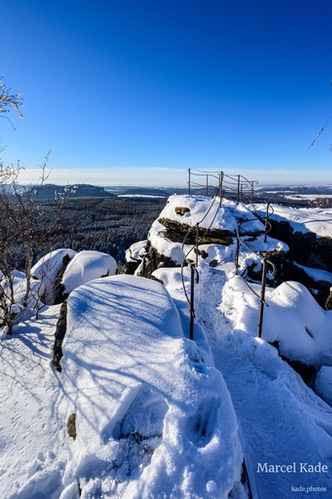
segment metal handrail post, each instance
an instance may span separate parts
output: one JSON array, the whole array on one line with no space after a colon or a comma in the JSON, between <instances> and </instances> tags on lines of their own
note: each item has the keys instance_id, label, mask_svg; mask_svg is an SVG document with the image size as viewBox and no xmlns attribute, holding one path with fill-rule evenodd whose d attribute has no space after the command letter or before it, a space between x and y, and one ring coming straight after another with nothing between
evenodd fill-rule
<instances>
[{"instance_id":1,"label":"metal handrail post","mask_svg":"<svg viewBox=\"0 0 332 499\"><path fill-rule=\"evenodd\" d=\"M263 259L262 278L261 290L260 305L258 323L257 337L261 339L262 333L263 319L263 315L265 300L266 279L267 267L267 259L265 258Z\"/></svg>"},{"instance_id":2,"label":"metal handrail post","mask_svg":"<svg viewBox=\"0 0 332 499\"><path fill-rule=\"evenodd\" d=\"M265 225L264 240L264 244L267 240L267 230L268 224L269 208L270 204L271 203L267 202L266 209Z\"/></svg>"},{"instance_id":3,"label":"metal handrail post","mask_svg":"<svg viewBox=\"0 0 332 499\"><path fill-rule=\"evenodd\" d=\"M194 340L194 320L195 316L194 305L194 296L195 276L195 268L193 263L190 267L191 269L191 276L190 287L191 285L190 292L190 327L189 336L190 340Z\"/></svg>"},{"instance_id":4,"label":"metal handrail post","mask_svg":"<svg viewBox=\"0 0 332 499\"><path fill-rule=\"evenodd\" d=\"M237 190L237 204L239 204L240 200L240 175L238 175Z\"/></svg>"},{"instance_id":5,"label":"metal handrail post","mask_svg":"<svg viewBox=\"0 0 332 499\"><path fill-rule=\"evenodd\" d=\"M206 176L206 196L208 197L209 184L207 183L209 182L208 173Z\"/></svg>"},{"instance_id":6,"label":"metal handrail post","mask_svg":"<svg viewBox=\"0 0 332 499\"><path fill-rule=\"evenodd\" d=\"M195 240L196 248L196 267L198 267L198 258L199 252L198 254L199 249L198 251L199 235L199 223L197 223L196 226L196 242Z\"/></svg>"},{"instance_id":7,"label":"metal handrail post","mask_svg":"<svg viewBox=\"0 0 332 499\"><path fill-rule=\"evenodd\" d=\"M241 243L240 236L240 224L238 224L237 229L236 249L235 254L235 261L236 275L239 275L239 256Z\"/></svg>"},{"instance_id":8,"label":"metal handrail post","mask_svg":"<svg viewBox=\"0 0 332 499\"><path fill-rule=\"evenodd\" d=\"M220 201L219 206L220 208L222 204L223 188L223 181L224 173L221 171L219 175L219 195Z\"/></svg>"},{"instance_id":9,"label":"metal handrail post","mask_svg":"<svg viewBox=\"0 0 332 499\"><path fill-rule=\"evenodd\" d=\"M189 167L188 172L189 176L188 183L188 194L190 197L191 193L190 184L191 180L190 176L191 174L191 170Z\"/></svg>"}]
</instances>

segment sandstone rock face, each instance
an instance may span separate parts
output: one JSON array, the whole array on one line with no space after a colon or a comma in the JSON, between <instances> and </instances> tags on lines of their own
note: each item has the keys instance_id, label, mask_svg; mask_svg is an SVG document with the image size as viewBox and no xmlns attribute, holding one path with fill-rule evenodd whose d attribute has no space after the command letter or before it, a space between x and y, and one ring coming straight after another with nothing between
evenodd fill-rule
<instances>
[{"instance_id":1,"label":"sandstone rock face","mask_svg":"<svg viewBox=\"0 0 332 499\"><path fill-rule=\"evenodd\" d=\"M166 229L163 236L173 242L182 242L189 231L192 230L186 240L187 244L195 244L196 240L196 233L198 236L199 244L217 244L228 245L232 243L235 233L228 230L212 229L204 229L203 227L199 227L197 233L196 229L184 223L180 223L176 221L164 218L159 218L158 222L163 225Z\"/></svg>"},{"instance_id":2,"label":"sandstone rock face","mask_svg":"<svg viewBox=\"0 0 332 499\"><path fill-rule=\"evenodd\" d=\"M144 277L151 278L152 273L157 269L163 267L169 267L173 268L178 266L178 263L162 254L159 253L157 249L152 246L150 242L148 242L145 255L143 257L141 262L138 267L135 274Z\"/></svg>"},{"instance_id":3,"label":"sandstone rock face","mask_svg":"<svg viewBox=\"0 0 332 499\"><path fill-rule=\"evenodd\" d=\"M183 216L187 213L190 213L190 209L187 207L175 207L175 213L179 215Z\"/></svg>"},{"instance_id":4,"label":"sandstone rock face","mask_svg":"<svg viewBox=\"0 0 332 499\"><path fill-rule=\"evenodd\" d=\"M330 292L325 304L326 311L327 310L332 310L332 288L330 288Z\"/></svg>"}]
</instances>

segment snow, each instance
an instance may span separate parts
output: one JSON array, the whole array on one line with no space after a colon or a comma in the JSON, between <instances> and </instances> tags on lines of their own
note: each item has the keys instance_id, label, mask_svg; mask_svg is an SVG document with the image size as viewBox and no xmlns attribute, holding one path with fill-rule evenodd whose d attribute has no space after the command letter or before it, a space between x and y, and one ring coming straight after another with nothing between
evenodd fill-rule
<instances>
[{"instance_id":1,"label":"snow","mask_svg":"<svg viewBox=\"0 0 332 499\"><path fill-rule=\"evenodd\" d=\"M11 312L18 314L23 310L27 286L27 280L26 275L22 272L15 270L12 273L13 299L14 301L11 305ZM30 294L27 301L27 309L35 309L41 307L40 296L44 293L44 288L41 282L30 279ZM8 281L4 276L0 281L0 289L7 298L8 306L11 302L11 296L10 285Z\"/></svg>"},{"instance_id":2,"label":"snow","mask_svg":"<svg viewBox=\"0 0 332 499\"><path fill-rule=\"evenodd\" d=\"M42 257L31 269L31 276L42 281L45 291L45 302L52 305L55 293L54 284L59 273L65 266L64 262L67 260L68 262L76 255L76 251L69 249L59 249L51 252Z\"/></svg>"},{"instance_id":3,"label":"snow","mask_svg":"<svg viewBox=\"0 0 332 499\"><path fill-rule=\"evenodd\" d=\"M167 196L165 192L165 196L157 195L152 195L134 194L127 194L117 195L117 197L122 198L166 198Z\"/></svg>"},{"instance_id":4,"label":"snow","mask_svg":"<svg viewBox=\"0 0 332 499\"><path fill-rule=\"evenodd\" d=\"M322 309L304 286L296 282L288 281L283 283L275 289L268 288L266 292L266 301L269 307L264 307L263 328L263 339L271 343L275 341L279 342L280 353L292 360L299 360L306 364L321 365L327 363L332 366L332 311L326 311ZM227 282L223 288L221 310L226 317L231 320L234 328L243 330L252 336L256 336L257 330L259 300L257 296L247 292L247 287L240 277L236 276ZM251 284L259 295L261 286Z\"/></svg>"},{"instance_id":5,"label":"snow","mask_svg":"<svg viewBox=\"0 0 332 499\"><path fill-rule=\"evenodd\" d=\"M180 223L184 223L192 227L199 223L200 227L223 230L228 230L231 232L236 233L239 217L241 217L244 222L248 222L248 231L255 232L264 231L264 226L251 212L246 205L241 204L237 206L235 202L224 199L222 205L219 207L220 201L219 197L213 198L204 196L172 195L169 198L165 207L158 218L167 218L176 221ZM182 207L190 209L183 215L178 215L174 209L178 207Z\"/></svg>"},{"instance_id":6,"label":"snow","mask_svg":"<svg viewBox=\"0 0 332 499\"><path fill-rule=\"evenodd\" d=\"M56 484L61 484L61 469L65 466L66 442L61 439L64 433L62 422L56 417L59 388L57 377L50 366L51 352L54 340L54 330L60 306L44 307L37 320L34 316L15 327L15 334L1 339L0 345L0 356L1 360L0 383L1 410L0 415L0 470L1 480L0 484L1 498L32 498L38 492L49 499L54 499L59 496L53 494L52 490ZM37 490L35 483L38 477Z\"/></svg>"},{"instance_id":7,"label":"snow","mask_svg":"<svg viewBox=\"0 0 332 499\"><path fill-rule=\"evenodd\" d=\"M328 237L332 238L332 209L304 208L299 209L278 205L273 205L274 213L270 218L273 220L282 221L288 221L293 229L293 231L303 233L312 232L321 237ZM264 205L255 205L256 208L263 216L266 210Z\"/></svg>"},{"instance_id":8,"label":"snow","mask_svg":"<svg viewBox=\"0 0 332 499\"><path fill-rule=\"evenodd\" d=\"M143 255L144 255L146 246L147 244L147 240L142 240L144 241L139 241L131 245L129 249L125 251L125 257L127 262L136 262L142 259Z\"/></svg>"},{"instance_id":9,"label":"snow","mask_svg":"<svg viewBox=\"0 0 332 499\"><path fill-rule=\"evenodd\" d=\"M201 228L209 229L208 228L228 231L235 236L239 221L241 221L241 228L248 234L255 234L264 232L264 226L251 212L245 205L241 204L237 207L235 202L224 200L221 207L219 207L219 198L212 199L204 196L173 195L168 200L158 219L164 218L172 220L179 223L184 223L191 227L195 227L198 222ZM153 223L149 232L148 239L156 250L180 265L183 260L182 243L171 243L165 236L166 228L157 220ZM184 245L183 249L185 254L190 258L195 260L195 255L190 253L193 245ZM175 209L180 207L190 209L183 216L176 213ZM204 250L204 245L199 247Z\"/></svg>"},{"instance_id":10,"label":"snow","mask_svg":"<svg viewBox=\"0 0 332 499\"><path fill-rule=\"evenodd\" d=\"M279 357L276 349L268 344L265 340L252 337L247 331L234 327L233 323L223 314L220 306L226 285L232 274L230 265L224 263L214 269L206 265L200 265L200 282L196 287L196 320L195 329L201 327L207 337L213 352L216 366L222 373L232 398L240 426L240 431L253 497L289 497L289 492L293 483L301 483L304 487L321 486L329 490L331 472L323 476L319 474L305 475L299 472L299 462L322 462L331 468L332 428L332 420L328 406L305 385L300 377ZM181 282L180 269L169 269L165 268L154 271L154 276L162 278L179 309L181 309ZM266 463L276 464L297 463L297 472L293 474L257 474L258 463ZM248 300L250 295L248 289L244 284L241 296L237 294L232 302L234 319L241 312L243 299ZM186 304L182 293L182 310L184 313Z\"/></svg>"},{"instance_id":11,"label":"snow","mask_svg":"<svg viewBox=\"0 0 332 499\"><path fill-rule=\"evenodd\" d=\"M189 311L183 288L190 291L190 268L163 268L156 269L152 275L164 284L136 276L117 275L99 278L116 272L115 261L108 255L90 251L74 254L62 278L68 297L67 331L63 345L62 372L57 372L51 364L55 328L60 306L43 307L37 320L30 310L13 329L13 335L0 337L0 477L0 496L9 499L88 499L112 497L212 499L233 497L238 499L248 497L246 487L239 481L244 457L254 498L289 498L292 486L320 487L328 491L321 497L328 497L331 487L332 451L332 373L332 311L323 310L303 285L290 281L266 290L262 339L256 338L259 300L235 272L234 259L236 247L235 239L228 245L208 244L200 247L208 256L198 258L199 283L195 285L195 307L194 342L188 339ZM263 226L246 206L224 200L222 206L202 196L172 196L160 216L193 226L201 219L205 227L228 229L235 234L239 219L247 230L242 239L246 246L241 248L239 263L242 272L254 264L258 272L262 266L259 252L287 252L287 245L278 240L262 236ZM294 229L303 232L313 230L320 236L331 233L331 210L297 210L275 206L276 219L290 221ZM164 255L182 263L182 245L165 239L165 228L156 220L151 229L148 240ZM284 358L314 366L319 370L309 387ZM258 463L274 465L296 464L295 473L260 473ZM36 277L53 270L52 279L58 274L53 264L46 263L56 256L49 254L34 270ZM328 467L327 473L299 473L300 463L321 464ZM142 259L147 241L132 246L126 258ZM15 272L16 297L24 293L25 274ZM330 278L330 272L300 266L315 279ZM67 423L75 418L76 440L68 436ZM175 207L187 207L191 211L181 216L175 212ZM261 286L251 282L252 287L259 295ZM271 342L278 342L279 352Z\"/></svg>"},{"instance_id":12,"label":"snow","mask_svg":"<svg viewBox=\"0 0 332 499\"><path fill-rule=\"evenodd\" d=\"M132 276L114 276L93 281L73 291L68 300L68 328L63 347L62 372L58 373L50 364L55 326L60 306L44 307L37 320L33 317L16 327L14 335L6 337L0 344L0 352L3 368L0 372L0 393L2 404L0 419L0 452L1 497L26 499L36 497L71 499L79 496L86 499L107 496L132 498L179 497L226 498L232 490L238 492L237 497L245 497L240 480L243 455L238 433L238 425L229 394L220 372L214 368L208 346L202 349L184 336L179 313L165 288L157 282ZM77 440L71 439L67 432L68 417L76 413Z\"/></svg>"},{"instance_id":13,"label":"snow","mask_svg":"<svg viewBox=\"0 0 332 499\"><path fill-rule=\"evenodd\" d=\"M76 413L77 440L72 443L73 463L73 475L79 479L83 497L88 497L88 493L98 496L101 492L128 497L191 497L193 493L198 497L226 497L240 479L242 452L237 433L237 423L228 392L220 374L205 357L205 363L197 346L184 337L178 312L164 287L157 282L133 276L117 276L95 281L74 291L68 299L68 329L64 346L63 368L65 393L67 398L66 417Z\"/></svg>"},{"instance_id":14,"label":"snow","mask_svg":"<svg viewBox=\"0 0 332 499\"><path fill-rule=\"evenodd\" d=\"M332 272L325 271L320 269L311 268L306 266L301 265L294 261L293 263L299 268L300 268L306 272L308 276L312 278L315 281L325 281L332 284Z\"/></svg>"},{"instance_id":15,"label":"snow","mask_svg":"<svg viewBox=\"0 0 332 499\"><path fill-rule=\"evenodd\" d=\"M110 255L96 251L82 251L76 254L67 267L64 273L61 284L64 285L65 293L69 294L76 288L92 280L105 276L113 275L116 273L117 265L115 259Z\"/></svg>"},{"instance_id":16,"label":"snow","mask_svg":"<svg viewBox=\"0 0 332 499\"><path fill-rule=\"evenodd\" d=\"M313 200L321 198L332 198L332 194L294 194L292 195L284 195L285 198L294 200L303 199Z\"/></svg>"}]
</instances>

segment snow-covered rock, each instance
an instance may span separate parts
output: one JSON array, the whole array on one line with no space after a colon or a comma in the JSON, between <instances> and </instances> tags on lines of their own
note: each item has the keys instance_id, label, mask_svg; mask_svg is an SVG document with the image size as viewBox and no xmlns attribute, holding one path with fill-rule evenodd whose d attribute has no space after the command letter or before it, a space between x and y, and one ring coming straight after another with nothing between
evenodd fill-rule
<instances>
[{"instance_id":1,"label":"snow-covered rock","mask_svg":"<svg viewBox=\"0 0 332 499\"><path fill-rule=\"evenodd\" d=\"M168 200L167 204L156 221L152 225L148 235L148 242L145 246L145 253L141 252L139 257L145 256L144 263L140 264L135 273L139 275L150 276L154 270L160 267L181 266L184 256L193 261L197 260L194 247L196 236L196 227L198 223L199 249L198 261L210 262L212 258L209 249L213 255L215 246L229 246L234 244L239 224L243 236L259 237L264 231L264 225L250 210L247 206L223 199L221 206L219 198L212 199L204 196L173 195ZM269 237L266 246L267 251L284 252L288 250L287 245Z\"/></svg>"},{"instance_id":2,"label":"snow-covered rock","mask_svg":"<svg viewBox=\"0 0 332 499\"><path fill-rule=\"evenodd\" d=\"M144 241L139 241L131 245L129 249L125 251L125 257L127 262L137 262L141 260L143 255L144 255L144 251L147 243L147 240L142 240Z\"/></svg>"},{"instance_id":3,"label":"snow-covered rock","mask_svg":"<svg viewBox=\"0 0 332 499\"><path fill-rule=\"evenodd\" d=\"M57 249L45 255L32 267L31 272L32 277L42 281L44 289L44 300L46 304L52 304L56 293L56 280L60 272L65 270L66 267L72 258L76 255L76 251L69 249Z\"/></svg>"},{"instance_id":4,"label":"snow-covered rock","mask_svg":"<svg viewBox=\"0 0 332 499\"><path fill-rule=\"evenodd\" d=\"M332 238L331 209L303 208L294 208L287 206L273 205L274 212L271 216L271 220L282 221L288 221L294 232L306 233L311 232L321 237L327 237ZM255 207L264 214L265 210L265 206Z\"/></svg>"},{"instance_id":5,"label":"snow-covered rock","mask_svg":"<svg viewBox=\"0 0 332 499\"><path fill-rule=\"evenodd\" d=\"M146 253L147 244L147 240L142 240L144 241L139 241L133 244L127 249L125 253L126 263L124 273L128 274L133 275L142 261Z\"/></svg>"},{"instance_id":6,"label":"snow-covered rock","mask_svg":"<svg viewBox=\"0 0 332 499\"><path fill-rule=\"evenodd\" d=\"M263 322L263 339L271 343L278 342L280 354L291 360L297 360L309 365L332 365L332 311L323 310L305 287L297 282L288 281L283 283L275 289L268 288L266 292L266 301L267 305L264 309ZM232 321L234 329L240 329L255 337L257 333L257 328L259 304L259 298L250 292L240 277L235 276L225 284L222 293L221 311ZM260 286L251 284L256 293L260 294Z\"/></svg>"},{"instance_id":7,"label":"snow-covered rock","mask_svg":"<svg viewBox=\"0 0 332 499\"><path fill-rule=\"evenodd\" d=\"M220 374L213 366L211 359L192 342L184 338L179 315L168 293L161 284L144 278L122 275L94 281L75 290L68 299L68 331L63 345L62 374L66 397L62 404L67 419L75 413L77 438L71 443L73 460L65 473L72 473L73 482L79 481L83 497L98 497L103 493L117 497L140 498L163 497L210 497L227 498L234 487L241 489L240 481L242 456L237 424L230 397Z\"/></svg>"},{"instance_id":8,"label":"snow-covered rock","mask_svg":"<svg viewBox=\"0 0 332 499\"><path fill-rule=\"evenodd\" d=\"M88 251L82 251L76 254L70 262L63 275L61 283L63 285L65 294L70 294L74 289L95 279L107 276L115 275L117 267L116 261L111 255L92 250Z\"/></svg>"}]
</instances>

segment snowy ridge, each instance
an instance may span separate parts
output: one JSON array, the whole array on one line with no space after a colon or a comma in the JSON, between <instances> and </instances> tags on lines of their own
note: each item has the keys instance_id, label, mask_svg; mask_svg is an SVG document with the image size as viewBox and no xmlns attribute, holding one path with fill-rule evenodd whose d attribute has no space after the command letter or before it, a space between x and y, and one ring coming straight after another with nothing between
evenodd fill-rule
<instances>
[{"instance_id":1,"label":"snowy ridge","mask_svg":"<svg viewBox=\"0 0 332 499\"><path fill-rule=\"evenodd\" d=\"M156 220L146 241L136 243L127 252L127 260L135 264L144 259L152 279L126 275L99 277L116 273L115 263L109 255L87 251L76 254L70 250L60 250L45 256L34 268L35 281L29 301L40 295L46 274L50 293L59 277L69 297L61 309L63 323L57 325L57 332L65 326L66 332L62 346L61 373L52 366L54 334L60 310L60 305L44 307L36 320L32 300L21 322L15 325L12 336L3 334L0 340L0 389L1 403L0 426L0 496L6 499L93 499L109 497L147 499L250 498L249 485L254 499L289 499L294 485L312 488L312 497L328 497L331 491L332 449L332 335L332 311L323 310L303 285L293 281L267 287L262 339L256 339L259 300L236 274L234 261L237 250L236 229L241 224L241 239L246 242L239 255L239 268L247 278L251 269L251 286L259 295L260 287L254 277L261 272L262 258L256 253L286 255L290 249L284 242L261 235L265 227L246 206L224 200L221 206L202 196L171 196L159 218L175 222L172 237L176 241L176 227L194 227L202 218L206 228L224 231L230 236L224 241L199 245L198 264L199 282L195 287L195 311L194 342L188 340L189 314L183 286L190 292L190 267L179 268L182 262L181 243L169 240L166 226ZM299 216L303 232L313 228L330 234L330 212L290 210L286 218ZM21 306L24 274L15 273L17 307ZM301 267L317 279L329 279L332 272ZM294 369L294 360L312 375L307 383ZM261 471L288 464L293 470L287 473ZM302 466L323 466L325 472L300 470ZM166 268L164 256L169 256L178 267ZM248 473L250 484L245 480L243 463ZM71 262L64 269L64 256ZM135 274L145 270L141 263ZM309 497L305 491L296 496ZM194 250L190 259L197 260Z\"/></svg>"}]
</instances>

